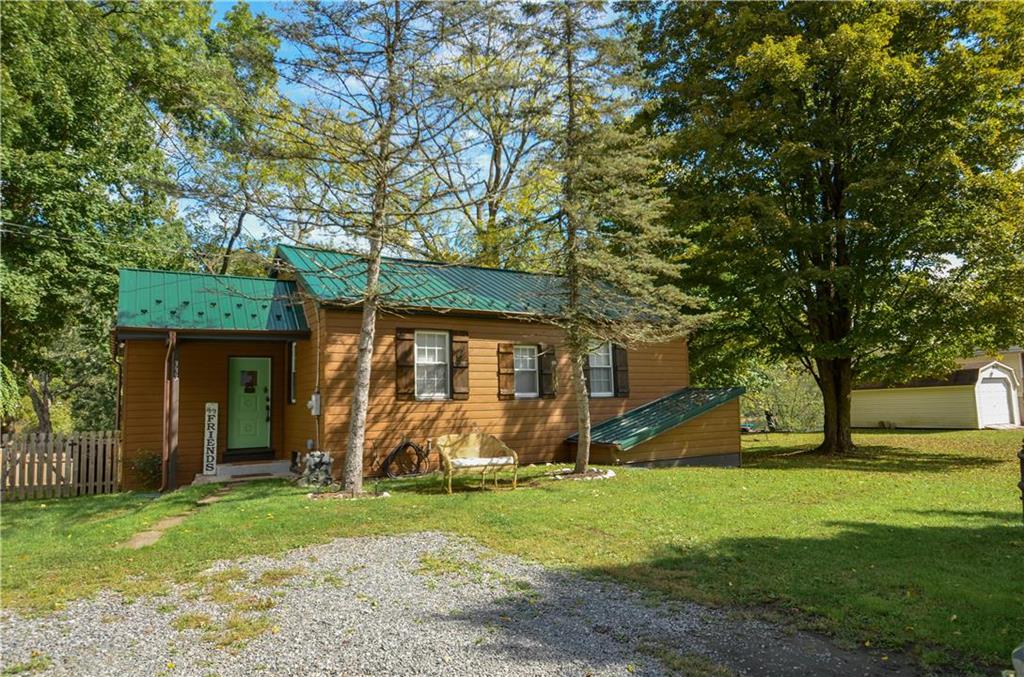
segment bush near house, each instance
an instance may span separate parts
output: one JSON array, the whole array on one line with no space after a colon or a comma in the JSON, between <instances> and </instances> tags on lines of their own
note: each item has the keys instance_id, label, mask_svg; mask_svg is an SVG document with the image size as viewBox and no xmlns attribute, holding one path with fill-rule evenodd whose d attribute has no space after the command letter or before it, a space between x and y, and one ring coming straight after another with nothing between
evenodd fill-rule
<instances>
[{"instance_id":1,"label":"bush near house","mask_svg":"<svg viewBox=\"0 0 1024 677\"><path fill-rule=\"evenodd\" d=\"M864 646L911 649L925 664L951 666L958 670L1004 667L1024 625L1024 609L1020 604L1020 555L1024 546L1017 481L1020 431L863 431L854 435L860 450L846 458L795 453L819 443L820 434L747 436L743 468L620 469L611 482L540 482L545 468L526 468L522 490L477 490L467 478L451 497L442 494L437 478L380 482L393 498L359 502L308 500L304 491L285 484L257 483L235 487L228 498L203 508L152 546L131 552L111 547L166 516L177 514L217 486L189 488L152 500L128 494L7 505L0 516L4 537L2 604L17 610L46 610L107 587L132 596L161 591L169 582L195 580L214 560L277 552L338 537L443 529L474 538L495 549L596 576L610 576L661 596L735 607L821 630Z\"/></svg>"}]
</instances>

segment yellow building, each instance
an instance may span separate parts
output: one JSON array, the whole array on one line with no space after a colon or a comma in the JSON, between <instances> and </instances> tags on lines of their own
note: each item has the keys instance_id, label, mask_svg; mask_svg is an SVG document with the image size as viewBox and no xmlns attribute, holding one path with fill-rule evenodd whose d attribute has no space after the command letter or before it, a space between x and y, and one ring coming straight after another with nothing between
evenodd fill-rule
<instances>
[{"instance_id":1,"label":"yellow building","mask_svg":"<svg viewBox=\"0 0 1024 677\"><path fill-rule=\"evenodd\" d=\"M920 379L890 386L877 383L862 384L855 387L852 396L851 424L855 427L950 428L957 429L1003 428L1021 425L1021 381L1016 371L1006 364L990 360L981 365L959 369L941 379Z\"/></svg>"}]
</instances>

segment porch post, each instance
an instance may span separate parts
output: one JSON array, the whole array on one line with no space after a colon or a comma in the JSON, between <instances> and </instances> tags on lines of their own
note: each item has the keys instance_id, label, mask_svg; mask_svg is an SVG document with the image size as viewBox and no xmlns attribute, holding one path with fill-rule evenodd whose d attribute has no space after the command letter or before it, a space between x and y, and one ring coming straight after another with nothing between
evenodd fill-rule
<instances>
[{"instance_id":1,"label":"porch post","mask_svg":"<svg viewBox=\"0 0 1024 677\"><path fill-rule=\"evenodd\" d=\"M172 490L177 488L176 475L176 465L178 445L178 412L179 390L178 368L179 356L176 331L168 331L168 347L164 368L163 427L163 447L162 451L163 465L163 481L161 489Z\"/></svg>"},{"instance_id":2,"label":"porch post","mask_svg":"<svg viewBox=\"0 0 1024 677\"><path fill-rule=\"evenodd\" d=\"M172 490L178 488L177 475L179 408L179 347L175 336L174 347L172 353L171 376L171 396L169 412L170 416L169 425L169 443L170 447L169 462L169 474L170 486Z\"/></svg>"}]
</instances>

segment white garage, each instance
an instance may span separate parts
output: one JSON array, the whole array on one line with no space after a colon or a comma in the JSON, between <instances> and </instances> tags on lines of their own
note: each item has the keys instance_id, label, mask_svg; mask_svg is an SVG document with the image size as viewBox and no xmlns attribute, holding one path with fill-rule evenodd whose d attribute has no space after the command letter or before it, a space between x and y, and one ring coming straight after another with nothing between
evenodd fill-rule
<instances>
[{"instance_id":1,"label":"white garage","mask_svg":"<svg viewBox=\"0 0 1024 677\"><path fill-rule=\"evenodd\" d=\"M889 386L877 383L856 385L852 395L852 423L854 427L950 428L960 429L1021 426L1020 383L1012 368L1000 362L992 362L976 368L960 369L941 379L922 379Z\"/></svg>"}]
</instances>

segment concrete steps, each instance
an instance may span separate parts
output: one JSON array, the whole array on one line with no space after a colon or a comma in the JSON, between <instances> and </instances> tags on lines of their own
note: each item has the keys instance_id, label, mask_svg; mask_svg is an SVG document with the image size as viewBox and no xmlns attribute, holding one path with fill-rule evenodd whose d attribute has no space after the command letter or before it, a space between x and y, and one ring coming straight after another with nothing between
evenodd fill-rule
<instances>
[{"instance_id":1,"label":"concrete steps","mask_svg":"<svg viewBox=\"0 0 1024 677\"><path fill-rule=\"evenodd\" d=\"M215 475L207 475L197 474L192 484L196 485L216 483L240 482L261 479L283 478L287 480L295 476L290 470L290 462L286 460L272 460L270 461L261 461L219 464Z\"/></svg>"}]
</instances>

